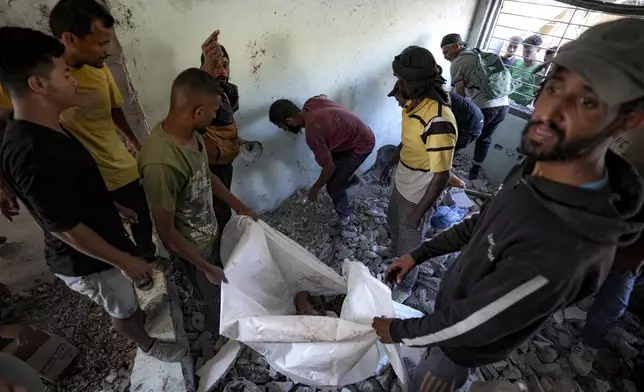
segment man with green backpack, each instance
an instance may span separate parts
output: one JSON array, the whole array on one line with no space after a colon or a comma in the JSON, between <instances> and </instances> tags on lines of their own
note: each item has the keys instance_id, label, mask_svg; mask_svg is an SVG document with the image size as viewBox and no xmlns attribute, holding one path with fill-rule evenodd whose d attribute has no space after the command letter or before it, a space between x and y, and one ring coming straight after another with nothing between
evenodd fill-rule
<instances>
[{"instance_id":1,"label":"man with green backpack","mask_svg":"<svg viewBox=\"0 0 644 392\"><path fill-rule=\"evenodd\" d=\"M451 62L450 72L451 76L451 82L455 92L460 95L470 97L475 104L480 108L484 116L484 124L481 134L476 140L473 163L469 173L470 180L478 178L481 166L488 152L494 131L505 118L508 112L509 106L508 96L511 92L511 76L499 56L493 53L482 52L476 49L472 50L466 48L466 44L459 34L452 33L445 36L440 43L445 59Z\"/></svg>"}]
</instances>

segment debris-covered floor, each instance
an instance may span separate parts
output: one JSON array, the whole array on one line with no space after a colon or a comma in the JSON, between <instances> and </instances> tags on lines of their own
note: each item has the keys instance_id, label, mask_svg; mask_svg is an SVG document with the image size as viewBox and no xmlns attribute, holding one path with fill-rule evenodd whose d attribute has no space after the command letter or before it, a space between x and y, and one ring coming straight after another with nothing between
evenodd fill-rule
<instances>
[{"instance_id":1,"label":"debris-covered floor","mask_svg":"<svg viewBox=\"0 0 644 392\"><path fill-rule=\"evenodd\" d=\"M608 348L600 353L593 374L583 378L574 375L568 363L568 356L573 345L578 342L586 311L592 302L587 300L571 311L552 318L545 328L530 342L525 344L505 361L478 370L469 381L502 378L512 381L523 379L533 391L558 392L588 391L597 392L617 391L636 392L632 370L637 361L644 361L644 354L640 354L644 341L638 334L642 334L641 321L635 314L627 313L620 325L611 335L611 347L618 347L619 351ZM262 217L267 223L289 236L339 272L343 259L358 260L368 265L373 275L381 279L383 270L392 259L385 215L390 189L382 185L367 173L360 185L350 189L353 222L338 233L334 231L335 216L329 197L324 197L317 203L308 202L305 191L300 191L289 198L276 210ZM217 390L222 391L228 383L238 381L230 390L252 390L241 378L254 383L261 391L278 392L312 392L318 389L295 384L271 368L262 357L247 347ZM412 297L405 303L428 314L432 311L441 277L458 255L454 254L436 259L424 264ZM390 367L384 374L355 385L346 386L342 392L384 392L401 390ZM226 340L207 333L192 331L193 342L211 341L216 350L193 350L196 362L201 363L200 352L212 357ZM468 188L491 194L495 189L483 179L472 182L466 181ZM470 161L464 156L457 156L455 160L456 172L463 180ZM481 199L470 198L478 205L482 203ZM186 326L191 318L186 315ZM430 230L429 237L436 232Z\"/></svg>"},{"instance_id":2,"label":"debris-covered floor","mask_svg":"<svg viewBox=\"0 0 644 392\"><path fill-rule=\"evenodd\" d=\"M531 342L527 343L505 361L479 369L470 380L503 378L513 381L522 379L530 385L532 391L585 391L600 392L614 391L636 392L632 371L636 364L643 362L644 330L639 317L629 312L610 336L610 348L601 352L592 375L585 378L574 376L567 359L573 345L577 342L583 326L583 319L591 301L586 299L575 309L552 318L546 326ZM48 391L57 392L103 391L108 392L129 390L129 373L136 349L113 330L108 317L88 299L67 289L60 281L51 284L45 284L32 291L16 293L9 304L9 321L29 323L59 335L80 348L81 353L55 385L47 382ZM324 195L317 203L308 202L305 191L300 191L289 198L276 210L262 217L268 224L286 234L339 272L343 259L357 260L366 264L374 276L382 279L383 271L392 258L385 214L390 191L368 173L362 183L350 190L353 218L352 223L339 232L334 230L335 216L330 199ZM314 392L315 388L295 384L269 366L265 359L249 348L245 348L233 368L217 387L218 391L253 391L248 382L260 387L256 391L279 392ZM204 329L203 320L183 278L173 274L184 313L184 322L196 368L215 355L225 343L226 339ZM414 294L405 303L428 314L432 311L441 277L458 255L448 255L423 264ZM392 370L388 368L383 374L358 384L344 387L343 392L387 392L400 390ZM456 171L464 180L469 163L465 156L456 156ZM466 181L468 187L487 193L494 192L484 179L471 183ZM477 206L483 201L472 198ZM436 231L430 230L429 237Z\"/></svg>"},{"instance_id":3,"label":"debris-covered floor","mask_svg":"<svg viewBox=\"0 0 644 392\"><path fill-rule=\"evenodd\" d=\"M52 284L44 284L32 290L14 293L7 306L7 313L2 322L30 324L62 337L80 349L80 353L55 383L45 382L47 392L120 392L129 391L131 368L136 351L135 346L116 333L107 314L89 299L71 290L57 278Z\"/></svg>"}]
</instances>

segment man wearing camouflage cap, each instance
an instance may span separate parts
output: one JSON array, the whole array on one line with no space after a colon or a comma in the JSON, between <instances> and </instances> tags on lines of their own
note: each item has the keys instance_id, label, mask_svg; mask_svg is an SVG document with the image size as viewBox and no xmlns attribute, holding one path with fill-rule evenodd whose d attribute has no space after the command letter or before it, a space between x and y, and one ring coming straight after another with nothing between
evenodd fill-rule
<instances>
[{"instance_id":1,"label":"man wearing camouflage cap","mask_svg":"<svg viewBox=\"0 0 644 392\"><path fill-rule=\"evenodd\" d=\"M388 278L400 281L418 264L441 255L462 251L443 277L433 313L422 318L409 320L375 318L372 324L383 342L428 347L426 358L415 368L409 391L441 391L459 389L465 382L471 369L503 360L541 329L552 314L596 293L609 272L617 249L636 242L644 226L640 213L644 200L644 183L634 167L608 147L615 138L627 132L641 132L644 127L644 20L626 18L590 28L576 40L564 46L553 60L553 66L535 103L535 110L522 135L521 147L527 159L511 171L498 191L483 207L481 212L433 238L393 263L387 271Z\"/></svg>"}]
</instances>

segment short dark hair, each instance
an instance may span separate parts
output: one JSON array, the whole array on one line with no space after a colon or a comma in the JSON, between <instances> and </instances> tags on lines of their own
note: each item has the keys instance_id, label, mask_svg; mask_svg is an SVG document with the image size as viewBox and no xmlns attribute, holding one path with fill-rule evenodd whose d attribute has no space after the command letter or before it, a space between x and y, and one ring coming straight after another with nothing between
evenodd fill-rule
<instances>
[{"instance_id":1,"label":"short dark hair","mask_svg":"<svg viewBox=\"0 0 644 392\"><path fill-rule=\"evenodd\" d=\"M545 52L545 55L551 55L555 53L558 49L558 47L556 46L548 48Z\"/></svg>"},{"instance_id":2,"label":"short dark hair","mask_svg":"<svg viewBox=\"0 0 644 392\"><path fill-rule=\"evenodd\" d=\"M537 34L535 34L530 36L523 40L523 45L533 46L540 47L543 42L542 38Z\"/></svg>"},{"instance_id":3,"label":"short dark hair","mask_svg":"<svg viewBox=\"0 0 644 392\"><path fill-rule=\"evenodd\" d=\"M114 26L115 20L106 8L101 4L94 0L61 0L52 8L49 18L49 25L52 32L55 37L60 38L64 32L69 32L81 38L91 33L92 24L96 21L100 21L104 27L109 28Z\"/></svg>"},{"instance_id":4,"label":"short dark hair","mask_svg":"<svg viewBox=\"0 0 644 392\"><path fill-rule=\"evenodd\" d=\"M522 38L519 36L511 36L508 41L514 43L521 44L523 42L523 38Z\"/></svg>"},{"instance_id":5,"label":"short dark hair","mask_svg":"<svg viewBox=\"0 0 644 392\"><path fill-rule=\"evenodd\" d=\"M221 96L223 92L217 80L205 71L197 68L189 68L180 73L175 79L172 85L172 91L174 95L176 90L182 90L200 94L213 95L217 95Z\"/></svg>"},{"instance_id":6,"label":"short dark hair","mask_svg":"<svg viewBox=\"0 0 644 392\"><path fill-rule=\"evenodd\" d=\"M37 75L45 77L49 75L54 67L53 58L63 56L64 46L56 39L39 31L21 27L0 27L0 34L0 79L0 83L11 96L18 96L29 90L28 81L30 76Z\"/></svg>"},{"instance_id":7,"label":"short dark hair","mask_svg":"<svg viewBox=\"0 0 644 392\"><path fill-rule=\"evenodd\" d=\"M269 110L269 120L273 123L284 123L287 118L292 118L296 115L301 111L299 107L289 100L281 99L274 102L271 106Z\"/></svg>"}]
</instances>

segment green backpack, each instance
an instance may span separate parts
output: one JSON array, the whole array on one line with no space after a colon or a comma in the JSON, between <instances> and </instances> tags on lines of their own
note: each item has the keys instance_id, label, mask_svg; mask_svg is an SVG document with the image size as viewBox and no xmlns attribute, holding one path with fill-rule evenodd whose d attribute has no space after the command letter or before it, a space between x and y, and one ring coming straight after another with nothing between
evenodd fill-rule
<instances>
[{"instance_id":1,"label":"green backpack","mask_svg":"<svg viewBox=\"0 0 644 392\"><path fill-rule=\"evenodd\" d=\"M460 55L471 55L477 57L475 74L475 78L473 86L467 86L471 88L479 89L487 99L493 99L503 97L512 93L512 78L510 73L503 63L501 59L497 54L489 52L483 52L479 49L475 49L471 51L462 51Z\"/></svg>"}]
</instances>

